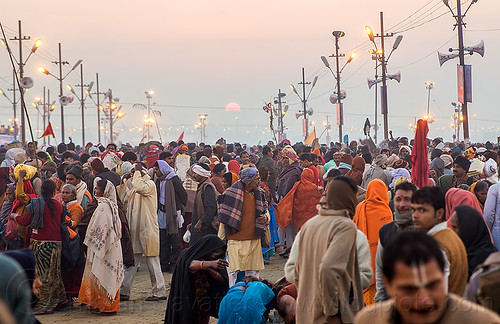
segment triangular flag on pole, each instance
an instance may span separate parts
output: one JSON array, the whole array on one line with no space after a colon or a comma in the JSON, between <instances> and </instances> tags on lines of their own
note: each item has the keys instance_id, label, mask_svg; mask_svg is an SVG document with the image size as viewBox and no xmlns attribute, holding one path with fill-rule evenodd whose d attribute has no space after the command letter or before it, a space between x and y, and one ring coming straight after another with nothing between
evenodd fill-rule
<instances>
[{"instance_id":1,"label":"triangular flag on pole","mask_svg":"<svg viewBox=\"0 0 500 324\"><path fill-rule=\"evenodd\" d=\"M184 134L184 130L179 137L177 141L177 142L182 141L183 141Z\"/></svg>"},{"instance_id":2,"label":"triangular flag on pole","mask_svg":"<svg viewBox=\"0 0 500 324\"><path fill-rule=\"evenodd\" d=\"M313 128L313 131L311 133L304 142L305 145L311 145L314 139L316 139L316 135L315 128Z\"/></svg>"},{"instance_id":3,"label":"triangular flag on pole","mask_svg":"<svg viewBox=\"0 0 500 324\"><path fill-rule=\"evenodd\" d=\"M55 137L54 132L52 126L50 122L49 122L44 132L40 138L45 138L43 137L52 136L54 139Z\"/></svg>"}]
</instances>

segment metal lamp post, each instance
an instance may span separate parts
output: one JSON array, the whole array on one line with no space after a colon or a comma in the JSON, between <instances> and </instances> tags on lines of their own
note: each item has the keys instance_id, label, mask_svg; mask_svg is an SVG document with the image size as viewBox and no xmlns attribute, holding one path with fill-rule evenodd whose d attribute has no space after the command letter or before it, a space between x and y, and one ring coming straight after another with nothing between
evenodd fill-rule
<instances>
[{"instance_id":1,"label":"metal lamp post","mask_svg":"<svg viewBox=\"0 0 500 324\"><path fill-rule=\"evenodd\" d=\"M63 95L63 82L65 78L81 64L84 61L79 59L67 74L63 76L63 72L62 70L62 66L70 63L62 60L62 56L61 43L59 43L58 46L59 51L58 61L51 62L59 66L59 76L56 76L48 71L47 69L41 66L37 69L42 73L49 75L55 78L59 81L60 88L59 95L60 99ZM65 139L64 110L64 105L61 104L61 139L64 144Z\"/></svg>"},{"instance_id":2,"label":"metal lamp post","mask_svg":"<svg viewBox=\"0 0 500 324\"><path fill-rule=\"evenodd\" d=\"M347 60L342 68L340 68L339 57L345 57L345 54L339 54L339 39L345 36L345 33L342 31L333 31L332 34L335 38L335 54L330 55L330 57L335 57L336 61L336 73L334 73L330 66L327 58L323 55L321 58L325 66L330 70L336 81L336 94L337 116L337 121L339 136L339 142L342 143L343 133L343 126L344 122L343 117L343 108L342 99L344 99L341 90L341 74L346 66L355 58L357 54L356 52L352 52L349 56Z\"/></svg>"}]
</instances>

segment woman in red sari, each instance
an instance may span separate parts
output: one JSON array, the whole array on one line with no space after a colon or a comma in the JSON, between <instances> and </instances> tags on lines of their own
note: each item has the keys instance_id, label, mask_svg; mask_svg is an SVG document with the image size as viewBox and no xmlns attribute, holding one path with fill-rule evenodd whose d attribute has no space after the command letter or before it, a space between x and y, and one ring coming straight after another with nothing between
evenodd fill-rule
<instances>
[{"instance_id":1,"label":"woman in red sari","mask_svg":"<svg viewBox=\"0 0 500 324\"><path fill-rule=\"evenodd\" d=\"M293 187L277 206L275 213L277 223L281 228L285 228L292 222L296 231L300 230L304 223L318 213L317 209L321 196L320 192L317 185L313 183L314 179L313 171L309 169L304 169L301 176L301 180L295 183Z\"/></svg>"}]
</instances>

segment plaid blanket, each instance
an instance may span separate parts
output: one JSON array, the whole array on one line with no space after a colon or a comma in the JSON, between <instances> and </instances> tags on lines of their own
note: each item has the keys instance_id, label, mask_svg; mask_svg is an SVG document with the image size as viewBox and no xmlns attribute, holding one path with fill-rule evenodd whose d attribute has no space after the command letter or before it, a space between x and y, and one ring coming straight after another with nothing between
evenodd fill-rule
<instances>
[{"instance_id":1,"label":"plaid blanket","mask_svg":"<svg viewBox=\"0 0 500 324\"><path fill-rule=\"evenodd\" d=\"M229 188L226 191L222 196L218 214L219 220L221 223L225 224L225 229L227 234L233 234L238 232L240 228L242 214L244 193L244 184L240 181L238 181ZM254 193L256 204L256 218L257 218L266 213L267 203L264 192L258 187L253 193ZM255 232L257 236L262 237L265 233L266 225L255 222Z\"/></svg>"}]
</instances>

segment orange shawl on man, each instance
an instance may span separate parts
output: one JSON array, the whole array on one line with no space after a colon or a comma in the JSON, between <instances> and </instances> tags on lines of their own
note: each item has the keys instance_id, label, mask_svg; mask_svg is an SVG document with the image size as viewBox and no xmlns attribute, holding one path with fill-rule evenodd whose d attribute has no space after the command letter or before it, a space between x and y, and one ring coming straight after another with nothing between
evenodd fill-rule
<instances>
[{"instance_id":1,"label":"orange shawl on man","mask_svg":"<svg viewBox=\"0 0 500 324\"><path fill-rule=\"evenodd\" d=\"M370 249L371 265L374 275L376 272L375 262L379 237L379 229L385 224L393 221L393 215L389 205L387 193L388 189L385 183L378 179L374 179L369 184L367 188L366 197L365 201L361 202L357 207L355 215L353 219L359 230L363 232L367 237ZM367 305L373 304L376 291L375 280L375 274L369 287L364 294L364 300Z\"/></svg>"},{"instance_id":2,"label":"orange shawl on man","mask_svg":"<svg viewBox=\"0 0 500 324\"><path fill-rule=\"evenodd\" d=\"M280 202L275 210L275 216L277 224L284 229L290 224L292 223L297 231L302 227L304 223L318 213L317 206L321 198L321 194L316 184L313 183L314 179L314 174L312 170L305 168L302 173L300 181L296 182L294 186Z\"/></svg>"}]
</instances>

